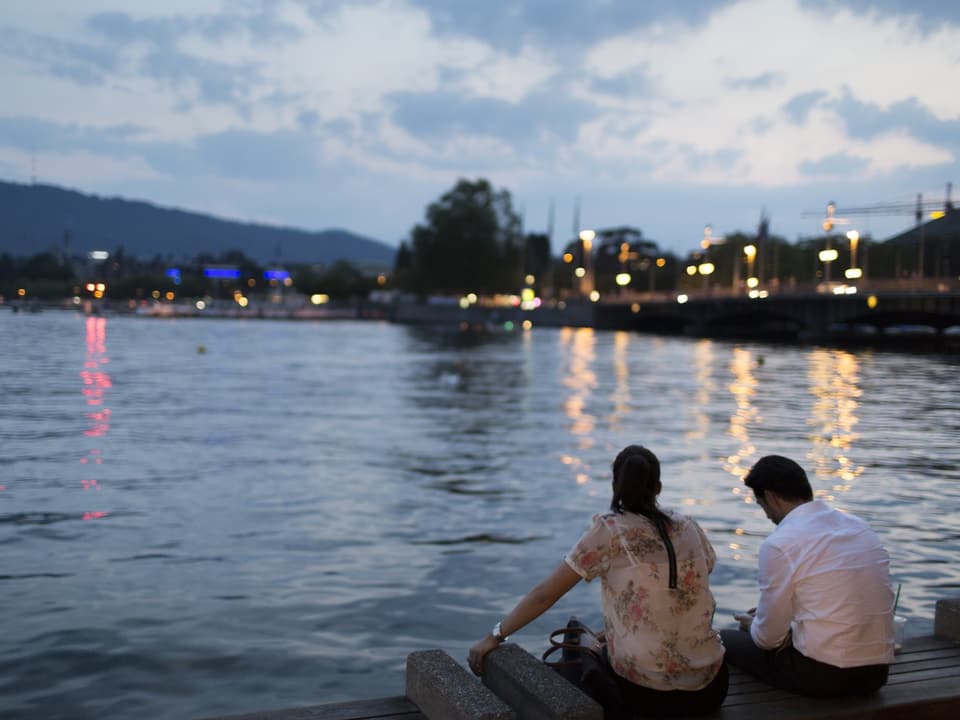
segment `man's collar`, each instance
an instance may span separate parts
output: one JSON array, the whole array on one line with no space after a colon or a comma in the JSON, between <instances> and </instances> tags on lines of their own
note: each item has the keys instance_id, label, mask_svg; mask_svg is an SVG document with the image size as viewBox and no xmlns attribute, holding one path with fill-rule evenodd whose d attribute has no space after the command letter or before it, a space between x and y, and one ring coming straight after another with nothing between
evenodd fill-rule
<instances>
[{"instance_id":1,"label":"man's collar","mask_svg":"<svg viewBox=\"0 0 960 720\"><path fill-rule=\"evenodd\" d=\"M777 527L783 527L785 523L796 521L822 510L827 507L822 501L814 499L814 500L804 502L791 509L781 520Z\"/></svg>"}]
</instances>

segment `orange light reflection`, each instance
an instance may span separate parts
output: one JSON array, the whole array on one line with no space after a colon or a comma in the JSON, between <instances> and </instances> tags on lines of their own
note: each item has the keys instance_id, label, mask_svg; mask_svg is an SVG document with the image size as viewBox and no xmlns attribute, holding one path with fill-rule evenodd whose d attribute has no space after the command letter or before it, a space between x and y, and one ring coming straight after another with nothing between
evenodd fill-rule
<instances>
[{"instance_id":1,"label":"orange light reflection","mask_svg":"<svg viewBox=\"0 0 960 720\"><path fill-rule=\"evenodd\" d=\"M753 402L758 382L753 372L756 362L752 353L741 348L734 348L729 368L734 378L729 389L736 403L736 410L730 418L728 433L739 442L740 447L735 454L729 456L723 468L738 480L733 489L735 494L741 494L739 482L749 469L757 450L751 440L750 433L751 428L761 425L762 417Z\"/></svg>"},{"instance_id":2,"label":"orange light reflection","mask_svg":"<svg viewBox=\"0 0 960 720\"><path fill-rule=\"evenodd\" d=\"M595 350L596 338L591 328L564 328L560 333L559 338L562 348L561 356L570 359L562 384L570 391L563 403L564 412L569 421L568 430L576 438L578 450L588 450L593 447L596 418L587 411L590 398L597 385L597 378L592 368L595 361ZM584 485L590 481L589 466L580 458L565 454L561 461L569 467L577 484Z\"/></svg>"},{"instance_id":3,"label":"orange light reflection","mask_svg":"<svg viewBox=\"0 0 960 720\"><path fill-rule=\"evenodd\" d=\"M814 400L807 423L811 430L810 438L813 446L810 455L814 475L821 481L815 484L816 496L834 500L834 493L842 494L850 490L852 482L864 471L850 456L859 435L854 430L859 420L856 414L861 394L858 357L841 350L816 349L810 353L808 371L809 388Z\"/></svg>"}]
</instances>

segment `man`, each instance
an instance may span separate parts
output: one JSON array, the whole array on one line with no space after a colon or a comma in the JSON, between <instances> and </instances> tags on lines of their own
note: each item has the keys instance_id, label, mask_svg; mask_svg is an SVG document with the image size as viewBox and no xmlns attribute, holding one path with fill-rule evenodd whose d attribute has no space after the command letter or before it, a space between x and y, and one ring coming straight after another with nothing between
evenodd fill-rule
<instances>
[{"instance_id":1,"label":"man","mask_svg":"<svg viewBox=\"0 0 960 720\"><path fill-rule=\"evenodd\" d=\"M893 597L889 577L889 558L875 533L860 519L836 510L815 499L804 469L788 458L773 455L761 458L743 479L768 517L777 526L759 548L759 597L757 608L737 616L741 629L721 631L727 661L772 685L805 695L831 697L872 693L886 683L889 664L893 661Z\"/></svg>"}]
</instances>

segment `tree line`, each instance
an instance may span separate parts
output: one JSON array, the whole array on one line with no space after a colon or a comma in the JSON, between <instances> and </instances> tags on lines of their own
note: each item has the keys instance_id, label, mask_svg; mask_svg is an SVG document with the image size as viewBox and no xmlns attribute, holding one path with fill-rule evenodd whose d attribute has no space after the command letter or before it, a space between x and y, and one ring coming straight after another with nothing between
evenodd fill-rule
<instances>
[{"instance_id":1,"label":"tree line","mask_svg":"<svg viewBox=\"0 0 960 720\"><path fill-rule=\"evenodd\" d=\"M366 296L383 282L377 274L372 275L343 259L328 266L299 265L292 268L287 279L267 276L267 268L237 249L218 255L202 254L187 263L174 264L158 256L150 260L142 260L126 254L122 247L115 250L105 260L66 257L62 252L46 251L20 259L7 253L0 254L0 298L12 299L20 297L54 301L68 297L89 295L87 284L103 284L102 296L107 299L121 300L157 297L200 297L231 298L238 292L247 295L263 294L280 285L306 295L323 294L334 300ZM238 276L234 278L210 278L204 271L211 266L236 268Z\"/></svg>"},{"instance_id":2,"label":"tree line","mask_svg":"<svg viewBox=\"0 0 960 720\"><path fill-rule=\"evenodd\" d=\"M396 253L393 273L387 276L372 274L342 260L328 267L303 265L291 268L288 287L303 294L323 293L333 299L364 297L375 288L400 290L423 297L433 295L517 293L524 286L557 297L594 290L604 294L616 291L664 292L709 286L731 286L752 276L765 284L810 284L822 281L829 270L820 259L820 251L830 248L837 250L833 279L841 279L846 269L857 266L872 278L903 278L917 273L921 261L925 277L951 274L960 266L960 244L956 238L931 241L925 258L916 242L878 243L864 236L853 245L844 235L828 233L791 243L769 232L764 220L755 233L738 232L681 256L665 250L635 227L604 228L566 241L559 255L553 255L550 237L543 233L524 233L509 190L496 188L486 179L462 179L426 208L423 221L415 225ZM0 295L11 297L18 293L43 298L60 298L81 292L81 283L94 278L105 283L107 298L138 298L154 291L192 297L260 293L279 281L264 278L264 268L237 249L219 256L200 255L172 276L169 263L158 257L146 262L129 256L120 247L103 263L94 268L55 252L43 252L24 259L0 254ZM216 264L239 267L241 277L231 280L206 278L203 267Z\"/></svg>"}]
</instances>

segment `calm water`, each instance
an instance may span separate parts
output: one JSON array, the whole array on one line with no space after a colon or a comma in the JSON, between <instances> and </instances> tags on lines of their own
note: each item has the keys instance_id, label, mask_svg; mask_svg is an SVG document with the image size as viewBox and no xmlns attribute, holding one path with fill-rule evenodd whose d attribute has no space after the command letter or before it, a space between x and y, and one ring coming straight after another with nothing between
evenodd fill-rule
<instances>
[{"instance_id":1,"label":"calm water","mask_svg":"<svg viewBox=\"0 0 960 720\"><path fill-rule=\"evenodd\" d=\"M740 477L757 456L778 451L804 463L819 494L873 522L891 553L909 633L929 632L936 599L960 592L960 444L960 366L956 358L742 344L555 329L468 340L429 331L369 322L307 323L91 318L65 313L16 315L3 310L0 314L0 618L0 716L36 718L182 718L403 693L404 658L415 649L441 647L457 658L558 561L608 499L609 462L622 445L640 441L657 451L664 466L664 501L699 518L719 553L714 583L720 625L753 602L757 546L772 526L741 491ZM573 613L599 626L599 588L581 585L548 615L514 638L534 653L544 650L546 634Z\"/></svg>"}]
</instances>

